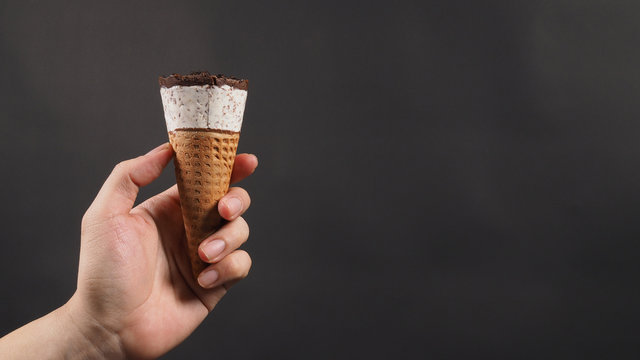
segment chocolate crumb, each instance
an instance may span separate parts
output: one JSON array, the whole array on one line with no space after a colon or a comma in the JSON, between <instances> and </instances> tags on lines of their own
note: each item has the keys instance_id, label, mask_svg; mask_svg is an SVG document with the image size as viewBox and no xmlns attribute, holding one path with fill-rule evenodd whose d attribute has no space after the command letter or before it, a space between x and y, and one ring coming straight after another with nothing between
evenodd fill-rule
<instances>
[{"instance_id":1,"label":"chocolate crumb","mask_svg":"<svg viewBox=\"0 0 640 360\"><path fill-rule=\"evenodd\" d=\"M164 77L159 77L159 83L161 87L169 88L175 86L190 86L213 85L220 86L227 85L237 89L244 90L248 90L248 80L244 79L240 79L230 76L226 76L221 74L213 75L206 71L200 71L198 72L193 72L187 75L174 74Z\"/></svg>"}]
</instances>

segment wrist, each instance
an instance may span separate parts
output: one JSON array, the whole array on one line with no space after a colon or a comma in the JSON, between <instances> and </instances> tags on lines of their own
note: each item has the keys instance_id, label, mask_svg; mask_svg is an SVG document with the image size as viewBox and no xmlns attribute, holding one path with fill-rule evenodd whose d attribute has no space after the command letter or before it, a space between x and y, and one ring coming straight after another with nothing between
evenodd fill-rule
<instances>
[{"instance_id":1,"label":"wrist","mask_svg":"<svg viewBox=\"0 0 640 360\"><path fill-rule=\"evenodd\" d=\"M85 359L122 359L126 358L119 337L117 333L109 329L83 310L81 306L73 296L67 303L60 308L56 310L57 315L63 331L67 332L69 344L73 344L72 358Z\"/></svg>"},{"instance_id":2,"label":"wrist","mask_svg":"<svg viewBox=\"0 0 640 360\"><path fill-rule=\"evenodd\" d=\"M0 339L0 352L2 359L121 359L125 358L123 350L117 335L83 312L81 307L75 305L73 297L68 303L48 314L25 325Z\"/></svg>"}]
</instances>

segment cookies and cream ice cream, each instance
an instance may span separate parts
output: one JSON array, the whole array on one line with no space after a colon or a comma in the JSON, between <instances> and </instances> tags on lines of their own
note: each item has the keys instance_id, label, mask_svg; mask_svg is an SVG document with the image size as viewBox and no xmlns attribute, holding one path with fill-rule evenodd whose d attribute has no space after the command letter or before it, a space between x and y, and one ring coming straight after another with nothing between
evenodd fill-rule
<instances>
[{"instance_id":1,"label":"cookies and cream ice cream","mask_svg":"<svg viewBox=\"0 0 640 360\"><path fill-rule=\"evenodd\" d=\"M184 128L201 128L225 130L239 132L241 127L247 95L246 89L240 89L225 84L221 86L213 85L205 85L162 87L161 92L166 122L168 131Z\"/></svg>"},{"instance_id":2,"label":"cookies and cream ice cream","mask_svg":"<svg viewBox=\"0 0 640 360\"><path fill-rule=\"evenodd\" d=\"M248 81L222 75L212 75L206 72L200 72L187 75L176 74L159 78L160 89L169 138L176 155L174 160L176 176L187 240L187 249L191 262L193 274L195 279L208 264L202 261L198 254L199 243L223 225L223 220L219 215L216 204L227 192L235 158L243 118L248 86Z\"/></svg>"}]
</instances>

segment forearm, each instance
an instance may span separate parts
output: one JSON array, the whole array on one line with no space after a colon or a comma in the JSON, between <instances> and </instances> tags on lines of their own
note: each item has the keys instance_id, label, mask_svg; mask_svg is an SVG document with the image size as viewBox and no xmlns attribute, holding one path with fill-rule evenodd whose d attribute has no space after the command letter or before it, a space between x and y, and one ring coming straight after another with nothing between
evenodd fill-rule
<instances>
[{"instance_id":1,"label":"forearm","mask_svg":"<svg viewBox=\"0 0 640 360\"><path fill-rule=\"evenodd\" d=\"M77 314L73 314L68 303L52 312L16 330L0 339L0 358L5 359L113 359L124 358L117 338L102 327L86 318L78 319Z\"/></svg>"}]
</instances>

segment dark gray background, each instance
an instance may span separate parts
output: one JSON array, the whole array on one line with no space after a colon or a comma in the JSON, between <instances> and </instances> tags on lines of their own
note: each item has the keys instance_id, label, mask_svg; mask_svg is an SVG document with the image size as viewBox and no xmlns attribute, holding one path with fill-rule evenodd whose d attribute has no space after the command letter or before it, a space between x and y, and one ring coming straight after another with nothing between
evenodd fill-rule
<instances>
[{"instance_id":1,"label":"dark gray background","mask_svg":"<svg viewBox=\"0 0 640 360\"><path fill-rule=\"evenodd\" d=\"M251 84L239 152L257 153L261 163L254 177L242 183L254 200L247 216L253 233L246 247L255 261L250 276L234 289L189 339L163 358L305 359L390 358L636 358L640 353L638 258L640 247L640 119L640 3L636 1L437 1L396 2L210 1L54 2L0 1L0 155L2 160L0 282L0 326L3 334L63 304L75 290L80 218L115 163L138 155L167 140L156 76L202 69L250 78ZM141 194L145 198L169 186L174 179L171 167Z\"/></svg>"}]
</instances>

